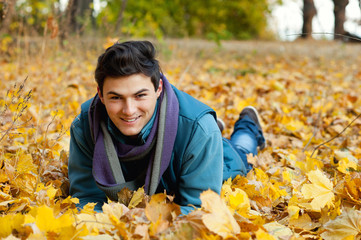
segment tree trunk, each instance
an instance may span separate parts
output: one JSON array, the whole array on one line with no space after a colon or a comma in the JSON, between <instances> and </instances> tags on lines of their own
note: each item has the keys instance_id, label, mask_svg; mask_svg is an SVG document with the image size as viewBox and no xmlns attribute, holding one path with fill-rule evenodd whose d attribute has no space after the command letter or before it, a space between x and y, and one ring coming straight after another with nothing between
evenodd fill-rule
<instances>
[{"instance_id":1,"label":"tree trunk","mask_svg":"<svg viewBox=\"0 0 361 240\"><path fill-rule=\"evenodd\" d=\"M92 17L92 11L90 5L92 2L92 0L72 0L68 2L68 6L66 15L68 19L69 27L71 32L82 33L84 29L84 24L88 18Z\"/></svg>"},{"instance_id":2,"label":"tree trunk","mask_svg":"<svg viewBox=\"0 0 361 240\"><path fill-rule=\"evenodd\" d=\"M119 33L121 33L121 29L120 29L122 24L123 16L127 3L128 0L122 0L122 5L120 9L116 23L116 27L115 31Z\"/></svg>"},{"instance_id":3,"label":"tree trunk","mask_svg":"<svg viewBox=\"0 0 361 240\"><path fill-rule=\"evenodd\" d=\"M0 26L0 32L3 33L9 33L10 29L10 25L16 12L15 8L16 4L16 0L8 0L3 2L3 10L2 8L0 19L1 17Z\"/></svg>"},{"instance_id":4,"label":"tree trunk","mask_svg":"<svg viewBox=\"0 0 361 240\"><path fill-rule=\"evenodd\" d=\"M334 39L343 39L343 35L345 34L344 26L345 18L345 9L347 5L349 2L349 0L333 0L334 6L335 25L334 32Z\"/></svg>"},{"instance_id":5,"label":"tree trunk","mask_svg":"<svg viewBox=\"0 0 361 240\"><path fill-rule=\"evenodd\" d=\"M317 14L317 11L315 7L314 2L313 0L304 0L303 3L304 3L303 10L303 19L302 36L300 37L304 38L308 38L311 36L312 30L312 21L313 17Z\"/></svg>"}]
</instances>

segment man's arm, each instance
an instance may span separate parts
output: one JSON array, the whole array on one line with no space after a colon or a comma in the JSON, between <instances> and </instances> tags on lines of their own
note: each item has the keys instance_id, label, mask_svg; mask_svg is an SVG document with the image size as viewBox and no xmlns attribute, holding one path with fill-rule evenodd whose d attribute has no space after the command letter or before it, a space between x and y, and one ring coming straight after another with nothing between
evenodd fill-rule
<instances>
[{"instance_id":1,"label":"man's arm","mask_svg":"<svg viewBox=\"0 0 361 240\"><path fill-rule=\"evenodd\" d=\"M219 194L221 190L223 175L223 154L222 137L218 127L214 119L210 114L205 114L199 121L192 138L186 150L182 164L180 178L179 187L180 199L178 200L181 206L182 213L186 214L194 208L189 205L190 204L200 208L201 202L199 198L201 192L210 189L218 193Z\"/></svg>"},{"instance_id":2,"label":"man's arm","mask_svg":"<svg viewBox=\"0 0 361 240\"><path fill-rule=\"evenodd\" d=\"M70 129L71 137L69 153L69 159L68 172L70 184L70 195L79 199L79 207L82 207L88 203L93 202L98 203L95 207L95 211L100 211L103 204L106 200L106 194L97 187L94 179L92 173L92 155L93 151L92 147L87 144L86 138L84 134L89 128L88 124L84 124L84 118L83 120L80 114L73 122ZM88 129L84 128L88 127Z\"/></svg>"}]
</instances>

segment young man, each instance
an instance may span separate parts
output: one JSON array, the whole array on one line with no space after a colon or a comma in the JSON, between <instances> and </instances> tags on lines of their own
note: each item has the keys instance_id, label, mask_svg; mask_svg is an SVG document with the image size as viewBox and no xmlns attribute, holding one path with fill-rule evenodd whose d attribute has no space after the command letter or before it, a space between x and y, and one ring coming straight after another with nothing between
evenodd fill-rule
<instances>
[{"instance_id":1,"label":"young man","mask_svg":"<svg viewBox=\"0 0 361 240\"><path fill-rule=\"evenodd\" d=\"M222 138L217 122L215 113L211 108L172 86L161 72L156 58L154 46L148 41L130 41L132 42L117 43L110 47L99 57L95 75L98 86L95 97L82 104L81 113L72 123L69 162L70 195L80 199L80 208L89 202L98 203L95 209L100 211L103 203L109 199L117 201L117 193L124 187L135 190L142 186L149 195L166 190L167 194L173 194L183 213L187 213L201 204L199 197L201 192L210 189L220 194L222 181L240 174L244 175L252 168L248 165L246 154L250 153L257 154L257 148L264 149L265 143L257 112L253 107L247 107L241 113L239 119L236 123L230 140Z\"/></svg>"}]
</instances>

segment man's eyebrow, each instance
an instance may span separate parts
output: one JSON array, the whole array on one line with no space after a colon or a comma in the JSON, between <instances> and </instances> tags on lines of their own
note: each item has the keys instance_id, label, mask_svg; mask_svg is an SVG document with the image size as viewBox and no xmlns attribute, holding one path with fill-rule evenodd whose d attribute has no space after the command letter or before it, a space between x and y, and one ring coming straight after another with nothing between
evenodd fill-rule
<instances>
[{"instance_id":1,"label":"man's eyebrow","mask_svg":"<svg viewBox=\"0 0 361 240\"><path fill-rule=\"evenodd\" d=\"M144 89L141 89L133 94L133 95L137 95L141 93L149 91L150 90L146 88L142 88ZM123 96L123 95L113 91L110 91L106 93L108 94L106 95L110 95Z\"/></svg>"}]
</instances>

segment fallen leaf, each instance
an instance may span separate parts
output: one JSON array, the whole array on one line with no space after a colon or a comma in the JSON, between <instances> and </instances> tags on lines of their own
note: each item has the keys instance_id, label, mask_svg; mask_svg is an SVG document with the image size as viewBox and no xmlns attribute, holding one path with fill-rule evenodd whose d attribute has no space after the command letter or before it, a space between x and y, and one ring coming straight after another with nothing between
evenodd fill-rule
<instances>
[{"instance_id":1,"label":"fallen leaf","mask_svg":"<svg viewBox=\"0 0 361 240\"><path fill-rule=\"evenodd\" d=\"M222 200L219 195L214 192L210 190L201 193L200 198L202 202L202 208L206 213L201 217L206 227L211 231L219 235L224 238L231 237L236 235L240 233L240 228L235 219L232 215L230 211Z\"/></svg>"},{"instance_id":2,"label":"fallen leaf","mask_svg":"<svg viewBox=\"0 0 361 240\"><path fill-rule=\"evenodd\" d=\"M332 206L335 198L333 191L333 185L331 181L327 178L323 172L318 169L317 170L311 171L307 174L308 178L311 182L313 184L304 184L302 187L301 191L303 195L306 199L312 199L311 204L311 206L312 210L317 211L321 211L321 207L322 208L326 206Z\"/></svg>"},{"instance_id":3,"label":"fallen leaf","mask_svg":"<svg viewBox=\"0 0 361 240\"><path fill-rule=\"evenodd\" d=\"M328 222L324 225L326 231L320 235L326 240L330 240L349 239L360 239L361 229L361 211L353 209L343 209L342 214L335 219Z\"/></svg>"}]
</instances>

